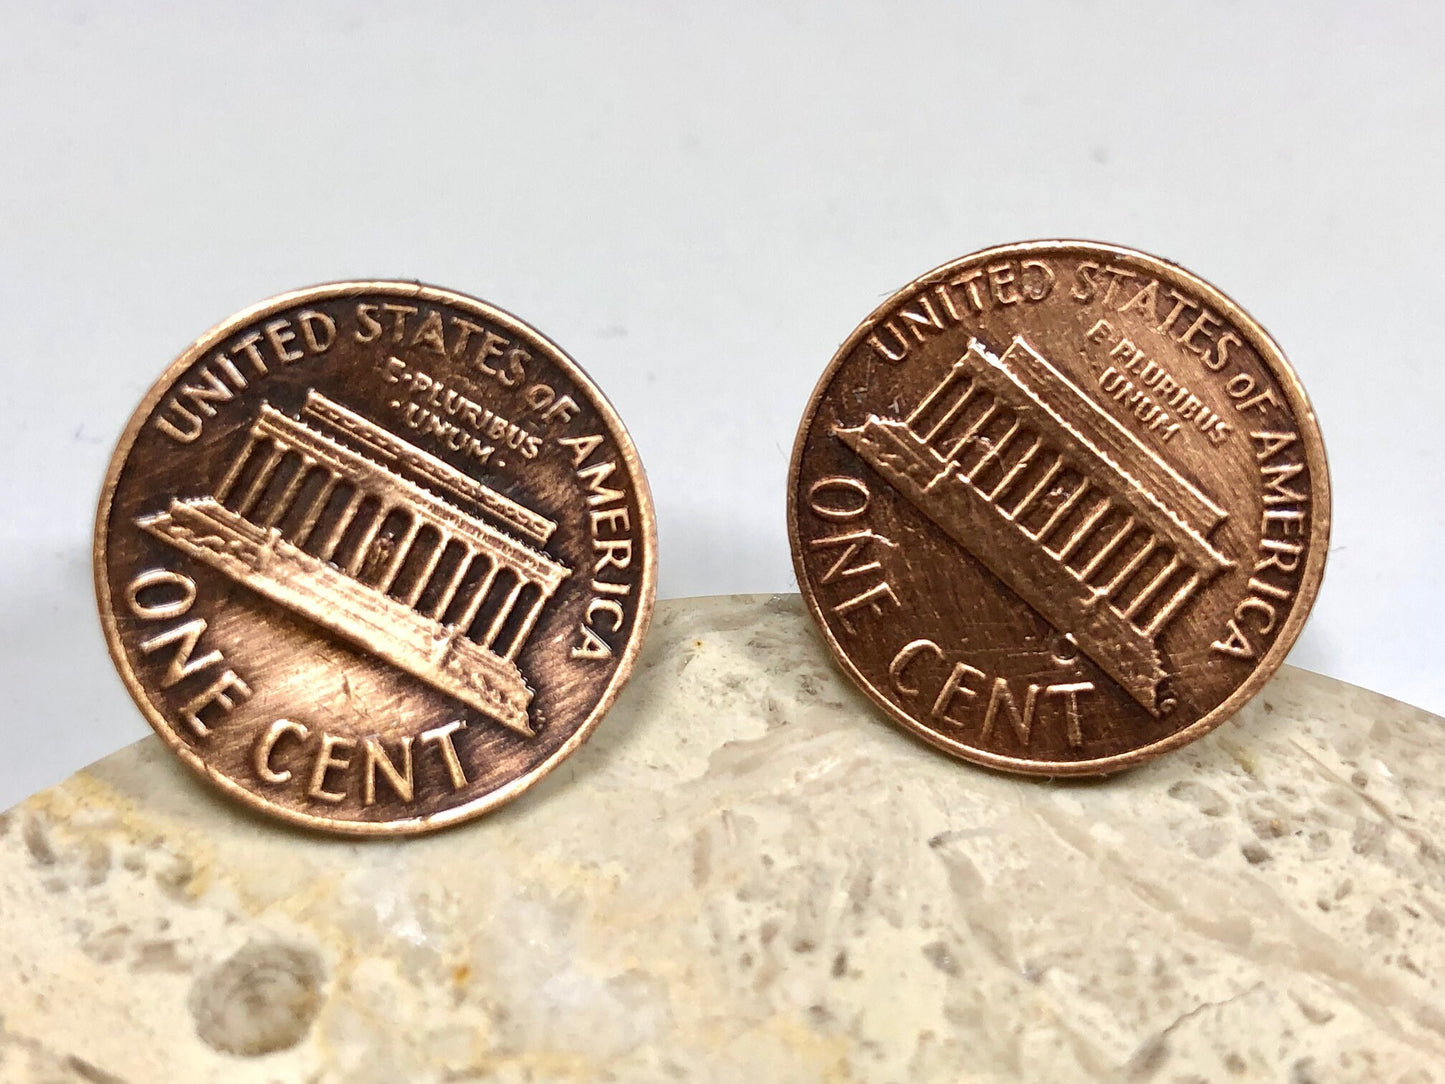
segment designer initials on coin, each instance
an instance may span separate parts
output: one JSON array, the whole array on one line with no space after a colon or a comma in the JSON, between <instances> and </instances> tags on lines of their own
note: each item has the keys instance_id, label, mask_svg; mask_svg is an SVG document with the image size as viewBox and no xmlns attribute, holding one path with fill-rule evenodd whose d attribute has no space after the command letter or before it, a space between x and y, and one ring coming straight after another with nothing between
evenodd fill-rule
<instances>
[{"instance_id":1,"label":"designer initials on coin","mask_svg":"<svg viewBox=\"0 0 1445 1084\"><path fill-rule=\"evenodd\" d=\"M1122 768L1198 737L1225 719L1262 686L1294 643L1320 585L1327 548L1331 500L1322 441L1305 393L1277 345L1236 304L1176 265L1130 250L1091 243L1047 241L990 249L937 269L895 294L853 333L836 354L808 405L792 456L788 523L797 577L831 650L859 686L903 726L952 753L994 767L1045 774L1096 774Z\"/></svg>"},{"instance_id":2,"label":"designer initials on coin","mask_svg":"<svg viewBox=\"0 0 1445 1084\"><path fill-rule=\"evenodd\" d=\"M575 363L537 331L499 309L456 293L405 283L355 281L302 290L264 302L212 330L177 359L135 412L113 456L99 507L94 554L98 603L111 654L131 694L162 738L190 765L226 791L277 816L317 828L356 833L416 833L475 816L521 793L583 743L627 679L648 624L655 592L655 522L646 480L632 442L612 407Z\"/></svg>"}]
</instances>

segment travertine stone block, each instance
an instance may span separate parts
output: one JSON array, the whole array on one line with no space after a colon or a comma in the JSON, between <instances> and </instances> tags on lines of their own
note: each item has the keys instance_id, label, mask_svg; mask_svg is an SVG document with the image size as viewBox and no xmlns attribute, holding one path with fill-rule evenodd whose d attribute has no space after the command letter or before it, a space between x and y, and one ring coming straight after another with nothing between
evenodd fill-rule
<instances>
[{"instance_id":1,"label":"travertine stone block","mask_svg":"<svg viewBox=\"0 0 1445 1084\"><path fill-rule=\"evenodd\" d=\"M1287 667L1237 719L1190 747L1109 781L1063 783L1006 777L957 763L892 728L830 666L796 598L755 596L662 603L634 681L589 745L523 799L477 822L424 839L355 841L309 835L259 819L204 787L149 738L6 813L0 827L0 1079L7 1082L546 1082L580 1081L957 1082L1445 1082L1445 731L1439 718L1341 683Z\"/></svg>"}]
</instances>

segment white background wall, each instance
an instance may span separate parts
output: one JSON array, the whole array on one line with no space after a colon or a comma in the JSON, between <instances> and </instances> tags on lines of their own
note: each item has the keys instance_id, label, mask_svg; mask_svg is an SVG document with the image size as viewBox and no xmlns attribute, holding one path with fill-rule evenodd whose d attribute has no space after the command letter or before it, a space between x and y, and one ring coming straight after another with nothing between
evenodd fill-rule
<instances>
[{"instance_id":1,"label":"white background wall","mask_svg":"<svg viewBox=\"0 0 1445 1084\"><path fill-rule=\"evenodd\" d=\"M1311 392L1327 438L1336 496L1334 542L1323 593L1291 661L1445 712L1441 451L1445 131L1445 5L1356 3L758 3L178 4L0 1L0 580L5 600L0 630L0 808L149 730L113 675L94 617L88 568L93 504L113 441L140 395L184 344L233 311L286 288L350 276L417 277L497 301L553 336L588 368L627 419L652 477L660 519L663 596L792 589L782 488L800 408L836 345L885 294L934 265L992 243L1053 235L1108 239L1171 257L1222 287L1276 334Z\"/></svg>"}]
</instances>

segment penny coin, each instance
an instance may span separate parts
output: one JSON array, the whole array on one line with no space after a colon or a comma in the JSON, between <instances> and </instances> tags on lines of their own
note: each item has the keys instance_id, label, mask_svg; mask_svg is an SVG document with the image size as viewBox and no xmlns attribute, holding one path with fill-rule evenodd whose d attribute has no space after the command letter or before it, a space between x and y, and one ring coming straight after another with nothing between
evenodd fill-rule
<instances>
[{"instance_id":1,"label":"penny coin","mask_svg":"<svg viewBox=\"0 0 1445 1084\"><path fill-rule=\"evenodd\" d=\"M450 291L401 282L344 282L287 293L244 311L205 334L173 363L136 409L110 462L96 522L94 569L100 613L111 655L130 693L158 733L183 761L228 793L272 815L314 828L351 833L418 833L476 816L524 792L584 742L626 682L648 624L656 585L655 520L647 483L631 439L615 411L578 365L538 331L498 308Z\"/></svg>"},{"instance_id":2,"label":"penny coin","mask_svg":"<svg viewBox=\"0 0 1445 1084\"><path fill-rule=\"evenodd\" d=\"M1244 311L1212 286L1172 263L1122 247L1075 241L1038 241L989 249L937 268L894 294L849 336L830 363L805 411L790 464L788 518L796 578L831 650L851 678L898 723L949 753L996 768L1036 774L1099 774L1119 770L1197 738L1226 719L1267 682L1300 632L1322 580L1330 522L1329 483L1322 440L1307 397L1277 344Z\"/></svg>"}]
</instances>

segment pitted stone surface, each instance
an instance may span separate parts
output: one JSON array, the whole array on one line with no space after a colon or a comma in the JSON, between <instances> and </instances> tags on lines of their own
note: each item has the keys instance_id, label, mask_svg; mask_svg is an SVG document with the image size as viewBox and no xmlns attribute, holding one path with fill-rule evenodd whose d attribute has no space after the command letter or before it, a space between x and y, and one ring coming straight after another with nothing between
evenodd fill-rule
<instances>
[{"instance_id":1,"label":"pitted stone surface","mask_svg":"<svg viewBox=\"0 0 1445 1084\"><path fill-rule=\"evenodd\" d=\"M481 821L424 839L356 842L308 835L255 818L198 783L152 738L133 745L0 817L0 1081L11 1082L497 1082L1008 1082L1445 1082L1445 721L1368 692L1287 667L1237 719L1185 749L1109 781L1062 783L999 776L952 761L890 727L831 668L796 598L755 596L662 603L634 681L590 744L529 795Z\"/></svg>"}]
</instances>

